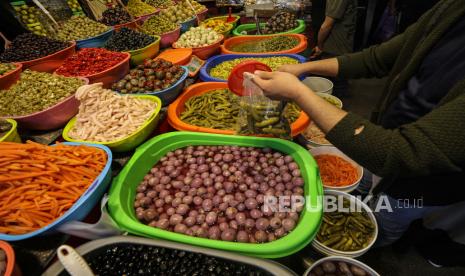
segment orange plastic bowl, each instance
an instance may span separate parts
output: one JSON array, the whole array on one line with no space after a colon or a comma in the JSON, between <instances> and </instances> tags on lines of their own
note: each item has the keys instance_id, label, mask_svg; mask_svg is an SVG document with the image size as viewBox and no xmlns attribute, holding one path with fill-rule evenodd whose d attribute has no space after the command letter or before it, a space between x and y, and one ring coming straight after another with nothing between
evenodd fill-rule
<instances>
[{"instance_id":1,"label":"orange plastic bowl","mask_svg":"<svg viewBox=\"0 0 465 276\"><path fill-rule=\"evenodd\" d=\"M77 77L81 77L85 78L89 80L89 84L101 82L104 88L110 88L113 83L121 79L129 72L130 66L130 59L131 55L127 52L123 52L126 56L121 62L117 64L110 68L98 73L90 75L84 76L74 76Z\"/></svg>"},{"instance_id":2,"label":"orange plastic bowl","mask_svg":"<svg viewBox=\"0 0 465 276\"><path fill-rule=\"evenodd\" d=\"M20 63L13 63L16 67L16 68L9 72L8 72L2 76L0 76L0 90L4 90L7 89L16 82L19 78L22 71L22 64Z\"/></svg>"},{"instance_id":3,"label":"orange plastic bowl","mask_svg":"<svg viewBox=\"0 0 465 276\"><path fill-rule=\"evenodd\" d=\"M196 47L192 48L192 54L197 56L199 58L205 60L214 55L218 53L222 42L224 38L223 35L219 35L219 39L214 43L210 45L201 47ZM172 44L172 48L177 49L183 48L181 47L177 47L176 42Z\"/></svg>"},{"instance_id":4,"label":"orange plastic bowl","mask_svg":"<svg viewBox=\"0 0 465 276\"><path fill-rule=\"evenodd\" d=\"M184 111L185 102L191 97L204 94L213 90L222 89L228 89L228 84L224 82L202 82L189 86L180 97L168 106L168 123L174 128L181 131L189 131L222 134L235 135L235 130L222 130L191 125L182 121L180 118L180 114ZM291 124L291 135L296 136L302 132L308 127L310 120L306 113L302 112L301 113L297 120Z\"/></svg>"},{"instance_id":5,"label":"orange plastic bowl","mask_svg":"<svg viewBox=\"0 0 465 276\"><path fill-rule=\"evenodd\" d=\"M51 73L55 71L63 62L67 58L75 53L76 49L76 41L71 41L70 46L57 52L47 56L40 58L28 61L24 61L20 62L23 66L23 70L29 69L34 71Z\"/></svg>"},{"instance_id":6,"label":"orange plastic bowl","mask_svg":"<svg viewBox=\"0 0 465 276\"><path fill-rule=\"evenodd\" d=\"M15 266L15 254L13 248L8 243L1 240L0 241L0 249L4 251L6 256L6 270L4 275L6 276L10 276L13 275L13 271Z\"/></svg>"},{"instance_id":7,"label":"orange plastic bowl","mask_svg":"<svg viewBox=\"0 0 465 276\"><path fill-rule=\"evenodd\" d=\"M253 54L255 55L260 54L297 54L302 52L306 50L307 46L307 39L304 35L300 34L280 34L282 35L258 36L243 36L233 37L225 40L224 44L221 47L221 54ZM274 52L252 53L236 52L229 49L235 45L247 42L257 42L261 40L276 36L285 36L297 38L299 40L299 44L294 48L281 51Z\"/></svg>"},{"instance_id":8,"label":"orange plastic bowl","mask_svg":"<svg viewBox=\"0 0 465 276\"><path fill-rule=\"evenodd\" d=\"M50 107L44 110L40 111L30 114L18 116L7 116L4 118L14 119L18 123L20 127L33 130L50 130L57 129L64 126L68 121L78 113L79 105L79 101L76 99L74 94L70 96ZM83 85L88 84L89 80L85 78L80 77L83 81Z\"/></svg>"}]
</instances>

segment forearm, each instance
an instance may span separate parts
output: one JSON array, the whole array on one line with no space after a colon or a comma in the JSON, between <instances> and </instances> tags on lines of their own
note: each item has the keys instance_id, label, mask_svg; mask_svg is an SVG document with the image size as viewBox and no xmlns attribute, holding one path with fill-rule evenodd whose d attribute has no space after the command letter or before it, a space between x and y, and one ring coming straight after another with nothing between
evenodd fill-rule
<instances>
[{"instance_id":1,"label":"forearm","mask_svg":"<svg viewBox=\"0 0 465 276\"><path fill-rule=\"evenodd\" d=\"M317 61L309 62L300 64L301 69L302 73L308 73L323 76L334 77L338 75L339 68L339 64L337 59L335 58L329 58L331 59L326 59Z\"/></svg>"},{"instance_id":2,"label":"forearm","mask_svg":"<svg viewBox=\"0 0 465 276\"><path fill-rule=\"evenodd\" d=\"M319 128L326 133L330 131L339 121L347 115L347 112L334 106L316 94L310 89L303 85L299 87L299 91L296 98L294 100L305 113L310 117L312 121L316 123Z\"/></svg>"},{"instance_id":3,"label":"forearm","mask_svg":"<svg viewBox=\"0 0 465 276\"><path fill-rule=\"evenodd\" d=\"M325 22L326 23L323 23L319 31L318 36L317 46L321 49L324 49L324 44L326 41L332 29L332 25L330 25Z\"/></svg>"}]
</instances>

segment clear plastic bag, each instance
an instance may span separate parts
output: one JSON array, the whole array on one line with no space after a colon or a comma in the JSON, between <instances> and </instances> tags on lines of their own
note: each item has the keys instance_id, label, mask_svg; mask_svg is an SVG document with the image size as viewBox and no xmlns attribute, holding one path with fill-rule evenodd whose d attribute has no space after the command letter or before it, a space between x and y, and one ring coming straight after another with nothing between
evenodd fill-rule
<instances>
[{"instance_id":1,"label":"clear plastic bag","mask_svg":"<svg viewBox=\"0 0 465 276\"><path fill-rule=\"evenodd\" d=\"M284 113L286 102L280 101L275 101L270 99L264 95L262 89L255 84L250 76L245 74L243 83L244 89L243 95L240 99L240 109L237 130L237 134L246 135L264 135L278 137L284 139L291 139L291 133L290 124Z\"/></svg>"}]
</instances>

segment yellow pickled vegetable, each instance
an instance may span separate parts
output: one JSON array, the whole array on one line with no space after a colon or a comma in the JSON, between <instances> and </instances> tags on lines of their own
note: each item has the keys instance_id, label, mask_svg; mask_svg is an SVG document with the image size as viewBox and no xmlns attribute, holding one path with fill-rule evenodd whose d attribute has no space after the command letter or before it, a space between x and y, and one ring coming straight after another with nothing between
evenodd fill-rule
<instances>
[{"instance_id":1,"label":"yellow pickled vegetable","mask_svg":"<svg viewBox=\"0 0 465 276\"><path fill-rule=\"evenodd\" d=\"M213 20L208 20L200 24L206 28L210 28L217 32L222 34L232 29L232 24L228 23L227 24L224 20L216 19L211 19Z\"/></svg>"}]
</instances>

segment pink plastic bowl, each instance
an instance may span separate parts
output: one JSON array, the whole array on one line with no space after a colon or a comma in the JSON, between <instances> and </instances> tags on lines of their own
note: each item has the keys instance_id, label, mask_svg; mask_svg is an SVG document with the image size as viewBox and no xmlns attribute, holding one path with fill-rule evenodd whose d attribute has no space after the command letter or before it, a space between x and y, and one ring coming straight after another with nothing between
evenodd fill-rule
<instances>
[{"instance_id":1,"label":"pink plastic bowl","mask_svg":"<svg viewBox=\"0 0 465 276\"><path fill-rule=\"evenodd\" d=\"M208 12L208 8L206 8L206 9L197 14L197 17L200 22L201 22L205 20Z\"/></svg>"},{"instance_id":2,"label":"pink plastic bowl","mask_svg":"<svg viewBox=\"0 0 465 276\"><path fill-rule=\"evenodd\" d=\"M166 33L162 34L161 37L160 47L163 48L167 48L171 46L172 44L173 43L179 39L181 32L181 25L179 25L179 27L173 31Z\"/></svg>"},{"instance_id":3,"label":"pink plastic bowl","mask_svg":"<svg viewBox=\"0 0 465 276\"><path fill-rule=\"evenodd\" d=\"M59 128L63 126L73 117L78 113L79 101L76 99L74 94L60 102L48 108L48 109L31 114L22 116L4 117L16 120L20 127L29 129L34 130L51 130ZM84 85L89 83L89 79L78 77L84 81Z\"/></svg>"},{"instance_id":4,"label":"pink plastic bowl","mask_svg":"<svg viewBox=\"0 0 465 276\"><path fill-rule=\"evenodd\" d=\"M193 48L192 47L193 55L195 55L199 58L205 60L214 55L218 53L219 53L221 43L224 39L223 35L218 35L220 36L218 40L214 43L210 45L201 47L197 47ZM172 48L177 49L182 48L176 46L176 43L172 43Z\"/></svg>"}]
</instances>

